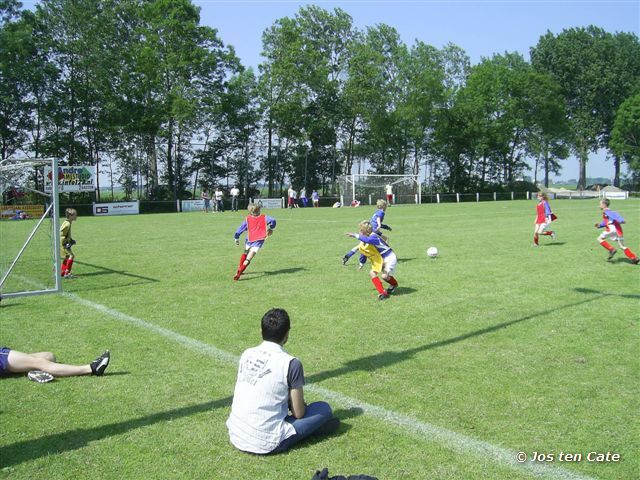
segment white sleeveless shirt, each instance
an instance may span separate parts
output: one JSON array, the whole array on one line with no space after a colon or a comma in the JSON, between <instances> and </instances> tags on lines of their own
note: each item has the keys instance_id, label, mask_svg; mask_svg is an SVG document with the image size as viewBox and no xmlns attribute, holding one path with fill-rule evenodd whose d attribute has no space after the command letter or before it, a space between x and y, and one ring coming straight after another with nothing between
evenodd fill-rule
<instances>
[{"instance_id":1,"label":"white sleeveless shirt","mask_svg":"<svg viewBox=\"0 0 640 480\"><path fill-rule=\"evenodd\" d=\"M292 425L284 420L288 413L289 388L287 378L290 363L294 357L285 352L282 346L273 342L264 341L261 345L246 350L241 356L230 416L226 423L229 433L231 443L240 450L259 454L265 454L271 452L285 439L295 434L295 430Z\"/></svg>"}]
</instances>

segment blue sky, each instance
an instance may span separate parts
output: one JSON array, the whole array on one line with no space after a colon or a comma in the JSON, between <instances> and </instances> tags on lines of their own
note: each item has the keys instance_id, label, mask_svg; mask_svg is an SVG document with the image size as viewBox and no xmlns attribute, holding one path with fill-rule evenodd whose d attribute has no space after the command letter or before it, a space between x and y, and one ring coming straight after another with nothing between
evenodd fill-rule
<instances>
[{"instance_id":1,"label":"blue sky","mask_svg":"<svg viewBox=\"0 0 640 480\"><path fill-rule=\"evenodd\" d=\"M596 25L612 33L622 31L640 34L640 0L603 0L595 1L549 0L527 1L516 0L500 1L458 1L454 0L376 1L372 0L318 1L313 2L260 0L193 0L201 9L201 23L218 29L221 40L226 44L233 45L242 63L255 69L261 61L262 33L279 18L294 16L302 5L314 4L331 11L338 7L352 16L355 27L361 29L383 23L396 28L406 44L411 45L417 39L439 48L450 42L464 49L474 64L494 53L518 51L529 59L529 50L547 30L557 34L566 28ZM587 176L611 177L613 169L612 162L606 162L603 153L591 157L587 170ZM560 178L577 178L578 168L576 160L567 160Z\"/></svg>"}]
</instances>

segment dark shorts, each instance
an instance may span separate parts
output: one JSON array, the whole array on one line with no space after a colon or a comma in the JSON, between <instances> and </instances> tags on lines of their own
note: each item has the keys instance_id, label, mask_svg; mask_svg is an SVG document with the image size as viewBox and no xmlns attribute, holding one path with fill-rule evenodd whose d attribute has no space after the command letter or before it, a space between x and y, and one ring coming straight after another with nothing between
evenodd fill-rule
<instances>
[{"instance_id":1,"label":"dark shorts","mask_svg":"<svg viewBox=\"0 0 640 480\"><path fill-rule=\"evenodd\" d=\"M11 349L6 347L2 347L1 349L0 347L0 376L9 374L10 373L8 369L8 356Z\"/></svg>"}]
</instances>

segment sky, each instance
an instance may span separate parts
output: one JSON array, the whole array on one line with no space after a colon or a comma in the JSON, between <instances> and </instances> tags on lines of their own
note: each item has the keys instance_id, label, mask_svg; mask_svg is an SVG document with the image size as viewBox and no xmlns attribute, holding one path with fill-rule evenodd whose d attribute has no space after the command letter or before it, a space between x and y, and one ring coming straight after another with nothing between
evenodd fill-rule
<instances>
[{"instance_id":1,"label":"sky","mask_svg":"<svg viewBox=\"0 0 640 480\"><path fill-rule=\"evenodd\" d=\"M465 50L474 65L484 57L491 57L494 53L521 52L528 61L529 51L547 31L557 34L568 28L596 25L610 32L632 32L640 36L640 0L539 0L535 1L519 0L488 1L478 0L397 0L356 0L307 2L286 0L192 0L201 10L201 24L216 28L222 41L233 46L243 65L256 69L262 61L262 33L280 18L294 16L301 6L315 4L329 11L340 8L352 17L354 27L362 30L383 23L396 28L405 44L411 46L416 39L439 48L451 42ZM591 155L586 176L610 178L613 174L613 161L606 161L606 152ZM578 162L574 158L563 162L563 171L556 179L578 178Z\"/></svg>"}]
</instances>

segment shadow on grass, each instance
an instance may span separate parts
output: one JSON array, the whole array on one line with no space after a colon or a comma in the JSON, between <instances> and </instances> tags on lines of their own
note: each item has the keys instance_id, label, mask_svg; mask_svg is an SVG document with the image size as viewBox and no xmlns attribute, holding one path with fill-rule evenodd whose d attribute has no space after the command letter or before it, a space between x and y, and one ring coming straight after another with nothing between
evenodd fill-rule
<instances>
[{"instance_id":1,"label":"shadow on grass","mask_svg":"<svg viewBox=\"0 0 640 480\"><path fill-rule=\"evenodd\" d=\"M331 378L347 374L356 371L373 371L412 359L416 354L456 343L484 335L542 316L568 309L599 300L610 295L616 295L583 288L576 288L577 292L593 294L593 297L554 308L537 312L512 320L450 338L430 343L402 351L386 351L349 361L342 366L331 370L314 374L306 377L307 383L318 383ZM636 295L618 295L625 298L640 298Z\"/></svg>"},{"instance_id":2,"label":"shadow on grass","mask_svg":"<svg viewBox=\"0 0 640 480\"><path fill-rule=\"evenodd\" d=\"M541 245L545 247L562 246L566 244L566 242L554 242L552 243L546 243Z\"/></svg>"},{"instance_id":3,"label":"shadow on grass","mask_svg":"<svg viewBox=\"0 0 640 480\"><path fill-rule=\"evenodd\" d=\"M403 263L412 261L417 259L417 257L411 257L407 258L397 258L398 262L402 262Z\"/></svg>"},{"instance_id":4,"label":"shadow on grass","mask_svg":"<svg viewBox=\"0 0 640 480\"><path fill-rule=\"evenodd\" d=\"M352 426L344 421L364 414L364 411L358 407L354 407L347 409L337 409L333 411L334 416L340 419L340 424L338 429L334 432L330 434L315 434L293 445L288 451L293 451L311 446L324 441L328 438L342 435L351 429Z\"/></svg>"},{"instance_id":5,"label":"shadow on grass","mask_svg":"<svg viewBox=\"0 0 640 480\"><path fill-rule=\"evenodd\" d=\"M573 289L580 293L598 295L602 297L614 296L623 298L632 299L640 299L640 294L630 294L610 293L592 289L579 287Z\"/></svg>"},{"instance_id":6,"label":"shadow on grass","mask_svg":"<svg viewBox=\"0 0 640 480\"><path fill-rule=\"evenodd\" d=\"M244 273L240 279L245 281L257 279L262 277L267 276L296 273L300 271L305 271L306 269L302 267L292 267L294 268L289 268L271 271L267 271L259 272L260 271L253 272L249 271Z\"/></svg>"},{"instance_id":7,"label":"shadow on grass","mask_svg":"<svg viewBox=\"0 0 640 480\"><path fill-rule=\"evenodd\" d=\"M118 435L161 422L170 421L221 408L230 407L233 397L229 396L218 400L162 412L122 422L105 425L93 428L79 429L49 435L36 439L19 442L0 448L0 468L7 468L21 463L39 458L75 450L85 447L91 442ZM341 420L341 425L335 433L328 435L315 435L296 445L292 449L300 448L323 440L328 437L342 434L349 430L352 426L342 423L345 419L354 418L363 414L363 409L356 407L346 409L336 409L333 414Z\"/></svg>"},{"instance_id":8,"label":"shadow on grass","mask_svg":"<svg viewBox=\"0 0 640 480\"><path fill-rule=\"evenodd\" d=\"M116 270L105 267L92 264L76 260L75 264L80 265L87 266L95 269L99 271L84 273L80 274L80 276L85 277L96 276L101 275L116 274L137 279L142 280L149 282L159 282L160 280L153 278L135 274L120 270Z\"/></svg>"},{"instance_id":9,"label":"shadow on grass","mask_svg":"<svg viewBox=\"0 0 640 480\"><path fill-rule=\"evenodd\" d=\"M416 292L417 292L417 290L413 288L410 287L398 286L396 290L390 295L395 296L400 296L412 294Z\"/></svg>"},{"instance_id":10,"label":"shadow on grass","mask_svg":"<svg viewBox=\"0 0 640 480\"><path fill-rule=\"evenodd\" d=\"M78 429L44 436L40 438L18 442L4 447L0 447L0 468L4 468L39 458L83 448L91 442L118 435L140 428L162 422L169 421L220 408L231 406L232 396L214 401L170 410L130 420L100 426L92 428Z\"/></svg>"}]
</instances>

